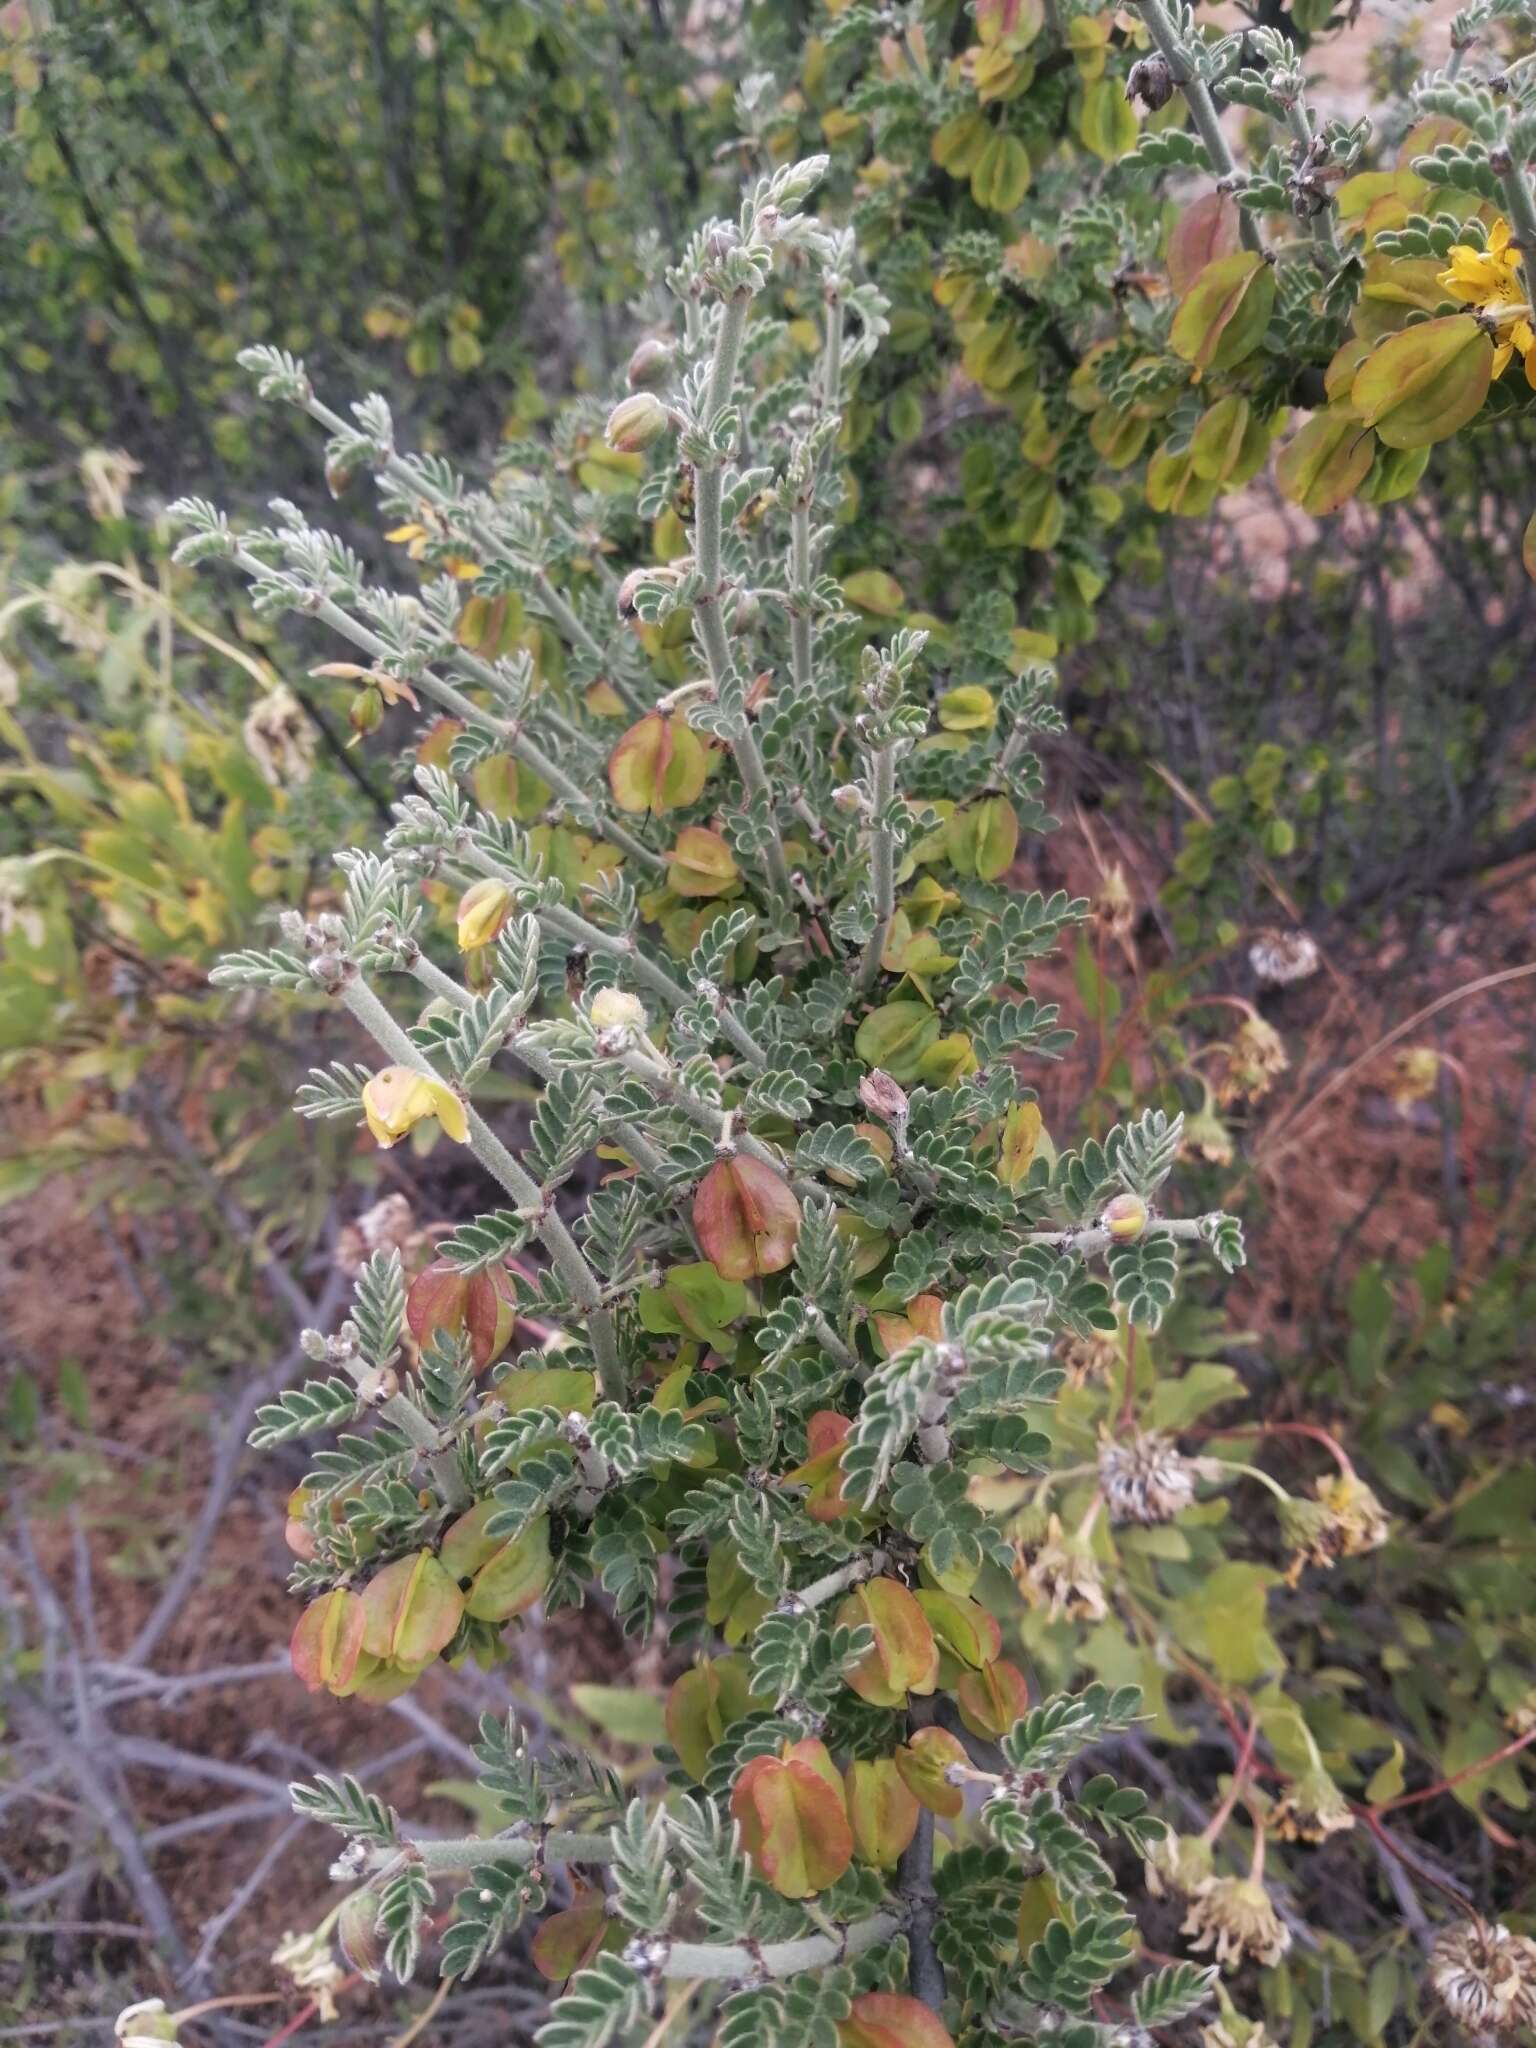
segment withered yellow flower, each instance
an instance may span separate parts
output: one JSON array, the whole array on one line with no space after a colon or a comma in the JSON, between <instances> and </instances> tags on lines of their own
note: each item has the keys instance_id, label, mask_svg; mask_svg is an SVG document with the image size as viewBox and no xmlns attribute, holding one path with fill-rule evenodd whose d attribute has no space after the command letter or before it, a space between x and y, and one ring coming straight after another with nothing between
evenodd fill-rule
<instances>
[{"instance_id":1,"label":"withered yellow flower","mask_svg":"<svg viewBox=\"0 0 1536 2048\"><path fill-rule=\"evenodd\" d=\"M435 1117L448 1137L461 1144L468 1140L467 1112L461 1099L443 1082L403 1066L390 1066L375 1074L364 1087L362 1098L368 1128L380 1147L389 1149L423 1120Z\"/></svg>"},{"instance_id":2,"label":"withered yellow flower","mask_svg":"<svg viewBox=\"0 0 1536 2048\"><path fill-rule=\"evenodd\" d=\"M462 952L474 951L491 943L506 926L514 906L513 892L507 885L488 877L471 884L461 897L456 914L457 943Z\"/></svg>"}]
</instances>

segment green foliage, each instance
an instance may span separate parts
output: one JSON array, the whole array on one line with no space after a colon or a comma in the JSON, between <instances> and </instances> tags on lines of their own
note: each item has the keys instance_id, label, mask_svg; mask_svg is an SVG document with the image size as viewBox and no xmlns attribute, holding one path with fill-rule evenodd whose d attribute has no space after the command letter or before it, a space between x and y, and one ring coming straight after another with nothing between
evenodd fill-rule
<instances>
[{"instance_id":1,"label":"green foliage","mask_svg":"<svg viewBox=\"0 0 1536 2048\"><path fill-rule=\"evenodd\" d=\"M1045 678L987 691L1001 751L946 756L949 820L928 795L931 709L921 696L922 632L898 632L884 649L830 600L810 616L770 579L784 551L814 585L817 539L784 495L785 516L752 534L730 516L777 476L837 504L818 425L884 331L882 301L855 278L847 239L801 212L824 166L808 162L762 179L730 223L698 235L670 280L690 319L676 338L669 415L694 478L692 565L668 580L650 571L615 631L548 541L560 489L552 479L513 501L469 492L436 467L376 443L390 517L430 494L443 546L478 550L476 585L490 588L502 546L542 565L544 610L640 722L613 740L606 714L552 676L470 654L463 647L456 578L429 584L414 611L366 583L344 544L289 510L248 538L206 507L181 508L199 547L234 555L256 579L261 604L320 612L344 635L376 623L413 687L549 781L572 747L607 753L616 808L573 787L539 842L477 806L476 756L419 770L383 856L348 859L343 909L284 924L284 954L265 978L284 987L304 961L317 994L341 1001L376 1041L394 1076L367 1078L360 1092L375 1135L392 1140L427 1115L473 1149L514 1205L471 1224L446 1249L465 1271L538 1240L550 1260L539 1301L569 1325L561 1371L601 1397L576 1410L538 1399L476 1430L478 1395L454 1379L457 1352L430 1355L418 1390L394 1373L406 1307L399 1256L379 1254L359 1275L351 1322L331 1344L310 1341L383 1410L372 1436L321 1452L304 1509L315 1558L297 1582L365 1582L361 1649L325 1649L318 1682L349 1688L411 1682L423 1639L453 1654L461 1592L430 1552L467 1515L488 1546L529 1543L566 1575L562 1598L594 1578L622 1625L647 1634L664 1591L660 1559L706 1551L706 1614L731 1640L751 1630L745 1669L673 1695L676 1742L707 1761L699 1799L679 1819L635 1801L609 1836L563 1846L612 1866L624 1959L578 1971L540 2039L602 2044L636 2020L645 1977L796 1978L842 1957L818 1930L840 1919L851 1947L905 1925L911 1906L833 1753L894 1772L912 1704L942 1684L1017 1722L1016 1669L998 1654L998 1631L969 1593L981 1570L1017 1562L1007 1534L970 1497L991 1458L1031 1472L1048 1461L1053 1339L1108 1319L1089 1265L1135 1249L1148 1294L1154 1249L1209 1233L1152 1208L1174 1167L1178 1121L1155 1110L1119 1126L1104 1145L1005 1183L992 1163L1009 1109L1028 1100L1013 1060L1027 963L1081 914L1063 899L1012 906L998 885L1024 817L1042 825L1030 737L1040 730ZM1138 1793L1095 1778L1068 1809L1058 1782L1078 1753L1136 1711L1135 1689L1092 1689L1025 1720L1018 1758L999 1753L981 1825L1009 1852L1016 1902L1034 1869L1079 1911L965 1998L1045 2000L1071 2015L1125 1960L1128 1922L1090 1829L1144 1847L1156 1830ZM433 962L434 935L407 909L407 877L426 872L489 882L529 936L498 949L472 998ZM457 1102L490 1070L508 1030L544 1083L520 1158ZM835 282L817 371L798 381L773 308L782 258L820 266ZM519 1830L557 1819L561 1796L540 1767L489 1730L486 1784L516 1816L507 1851L522 1860ZM750 1945L679 1940L678 1887L724 1890L708 1910L738 1928L745 1907L727 1813L748 1853L755 1898L778 1901ZM919 1304L888 1290L897 1235L921 1223L947 1283L937 1318L898 1336L881 1319ZM649 1191L593 1195L574 1234L552 1207L601 1130L618 1135ZM396 1974L410 1973L431 1891L416 1862L380 1878L379 1929ZM650 748L669 719L718 744L716 789L681 803ZM750 912L724 939L677 928L679 849ZM817 1987L794 1982L749 2007L755 2022L806 2036L846 2009L835 1971ZM373 991L372 978L415 975L475 1033L469 1059L432 1020L402 1027ZM448 1952L454 1967L475 1968L514 1917L513 1892L490 1885ZM585 985L547 984L532 1007L532 925L545 945L580 946ZM700 680L667 694L666 620L691 610ZM735 1289L707 1308L736 1376L693 1337L702 1262ZM788 672L773 700L749 718L742 680L787 639ZM349 1644L350 1611L326 1594L302 1626ZM299 366L257 364L275 397L310 405ZM557 848L592 832L606 847L578 880ZM729 588L762 589L781 621L739 608L727 627ZM741 440L754 417L765 460L743 473ZM344 1551L320 1503L344 1493Z\"/></svg>"},{"instance_id":2,"label":"green foliage","mask_svg":"<svg viewBox=\"0 0 1536 2048\"><path fill-rule=\"evenodd\" d=\"M625 0L568 12L521 5L469 7L444 18L406 0L363 13L312 3L278 17L170 0L143 0L109 23L85 11L26 16L7 42L0 95L14 172L12 238L28 284L7 296L0 346L7 368L0 390L28 465L57 456L59 423L88 444L112 436L161 468L162 425L193 476L246 469L254 453L233 336L315 354L365 385L411 379L423 408L497 432L510 388L514 424L539 415L533 355L561 327L553 307L529 324L528 302L559 284L603 309L589 332L598 365L607 307L625 304L643 280L636 235L663 224L708 155L704 133L679 156L674 129L696 113L679 88L690 65L660 18ZM644 150L649 164L643 195L620 169L620 146ZM51 396L44 410L34 396L46 376Z\"/></svg>"}]
</instances>

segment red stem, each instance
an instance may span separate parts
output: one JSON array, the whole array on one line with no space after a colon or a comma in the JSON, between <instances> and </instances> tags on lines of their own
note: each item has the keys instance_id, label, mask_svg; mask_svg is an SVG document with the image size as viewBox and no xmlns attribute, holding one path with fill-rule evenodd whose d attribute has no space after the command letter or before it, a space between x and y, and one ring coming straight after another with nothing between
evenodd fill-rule
<instances>
[{"instance_id":1,"label":"red stem","mask_svg":"<svg viewBox=\"0 0 1536 2048\"><path fill-rule=\"evenodd\" d=\"M1536 1726L1491 1754L1468 1765L1428 1787L1414 1792L1403 1793L1369 1810L1378 1817L1398 1809L1423 1802L1438 1796L1470 1778L1492 1768L1536 1741Z\"/></svg>"}]
</instances>

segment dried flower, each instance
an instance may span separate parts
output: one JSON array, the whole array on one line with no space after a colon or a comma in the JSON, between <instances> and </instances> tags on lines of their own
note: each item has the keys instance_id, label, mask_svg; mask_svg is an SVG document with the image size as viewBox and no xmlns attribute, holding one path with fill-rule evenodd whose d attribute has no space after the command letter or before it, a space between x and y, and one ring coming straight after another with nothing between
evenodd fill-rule
<instances>
[{"instance_id":1,"label":"dried flower","mask_svg":"<svg viewBox=\"0 0 1536 2048\"><path fill-rule=\"evenodd\" d=\"M1112 1522L1150 1526L1170 1521L1194 1500L1195 1467L1164 1434L1149 1432L1139 1434L1128 1443L1106 1438L1100 1444L1098 1460L1100 1484Z\"/></svg>"},{"instance_id":2,"label":"dried flower","mask_svg":"<svg viewBox=\"0 0 1536 2048\"><path fill-rule=\"evenodd\" d=\"M467 1143L468 1131L464 1102L443 1082L404 1066L390 1066L375 1074L363 1088L362 1101L369 1130L381 1148L389 1149L423 1120L435 1117L451 1140Z\"/></svg>"},{"instance_id":3,"label":"dried flower","mask_svg":"<svg viewBox=\"0 0 1536 2048\"><path fill-rule=\"evenodd\" d=\"M242 726L242 738L266 782L275 788L307 781L313 764L316 743L314 729L300 701L286 685L278 684L253 705Z\"/></svg>"},{"instance_id":4,"label":"dried flower","mask_svg":"<svg viewBox=\"0 0 1536 2048\"><path fill-rule=\"evenodd\" d=\"M1268 2035L1263 2021L1251 2019L1239 2012L1222 1986L1218 1985L1219 2013L1216 2020L1201 2029L1201 2048L1278 2048Z\"/></svg>"},{"instance_id":5,"label":"dried flower","mask_svg":"<svg viewBox=\"0 0 1536 2048\"><path fill-rule=\"evenodd\" d=\"M339 2017L334 1995L345 1981L345 1975L332 1950L328 1939L317 1931L300 1934L285 1933L270 1958L272 1965L289 1976L296 1989L315 1999L318 2019L325 2024Z\"/></svg>"},{"instance_id":6,"label":"dried flower","mask_svg":"<svg viewBox=\"0 0 1536 2048\"><path fill-rule=\"evenodd\" d=\"M1172 70L1166 58L1159 52L1154 52L1133 63L1126 79L1125 100L1134 103L1138 98L1149 113L1155 113L1167 105L1174 91Z\"/></svg>"},{"instance_id":7,"label":"dried flower","mask_svg":"<svg viewBox=\"0 0 1536 2048\"><path fill-rule=\"evenodd\" d=\"M1134 929L1136 918L1135 906L1122 864L1117 862L1102 875L1100 889L1094 905L1095 916L1108 936L1122 944L1128 941Z\"/></svg>"},{"instance_id":8,"label":"dried flower","mask_svg":"<svg viewBox=\"0 0 1536 2048\"><path fill-rule=\"evenodd\" d=\"M1170 1831L1150 1843L1144 1866L1146 1887L1153 1897L1186 1898L1193 1896L1213 1875L1213 1846L1203 1835L1178 1835Z\"/></svg>"},{"instance_id":9,"label":"dried flower","mask_svg":"<svg viewBox=\"0 0 1536 2048\"><path fill-rule=\"evenodd\" d=\"M1429 1962L1429 1984L1452 2018L1472 2033L1512 2034L1536 2028L1536 1943L1497 1924L1490 1925L1474 1920L1450 1928L1438 1938Z\"/></svg>"},{"instance_id":10,"label":"dried flower","mask_svg":"<svg viewBox=\"0 0 1536 2048\"><path fill-rule=\"evenodd\" d=\"M1224 1108L1242 1100L1257 1101L1270 1091L1275 1079L1288 1070L1289 1062L1281 1035L1255 1011L1249 1011L1226 1049L1225 1067L1217 1085L1217 1103Z\"/></svg>"},{"instance_id":11,"label":"dried flower","mask_svg":"<svg viewBox=\"0 0 1536 2048\"><path fill-rule=\"evenodd\" d=\"M1103 1620L1108 1611L1099 1567L1084 1540L1065 1537L1059 1517L1050 1515L1043 1539L1036 1543L1020 1543L1013 1573L1031 1607L1045 1607L1051 1622L1063 1618L1091 1621Z\"/></svg>"},{"instance_id":12,"label":"dried flower","mask_svg":"<svg viewBox=\"0 0 1536 2048\"><path fill-rule=\"evenodd\" d=\"M1287 932L1271 928L1259 933L1249 948L1249 961L1259 981L1276 986L1284 986L1310 978L1320 967L1320 954L1314 939L1305 930L1297 929Z\"/></svg>"},{"instance_id":13,"label":"dried flower","mask_svg":"<svg viewBox=\"0 0 1536 2048\"><path fill-rule=\"evenodd\" d=\"M859 1084L859 1099L864 1107L885 1121L899 1123L907 1118L909 1111L909 1101L905 1092L895 1080L881 1069L875 1068L863 1077Z\"/></svg>"},{"instance_id":14,"label":"dried flower","mask_svg":"<svg viewBox=\"0 0 1536 2048\"><path fill-rule=\"evenodd\" d=\"M141 466L122 449L93 448L82 452L78 460L78 468L86 496L87 506L93 518L104 521L122 519L126 514L128 488L133 477L140 473Z\"/></svg>"},{"instance_id":15,"label":"dried flower","mask_svg":"<svg viewBox=\"0 0 1536 2048\"><path fill-rule=\"evenodd\" d=\"M115 2039L125 2048L161 2048L161 2044L175 2044L178 2039L177 2016L169 2012L163 1999L152 1998L125 2007L118 2015L114 2024Z\"/></svg>"},{"instance_id":16,"label":"dried flower","mask_svg":"<svg viewBox=\"0 0 1536 2048\"><path fill-rule=\"evenodd\" d=\"M1318 1843L1337 1833L1351 1829L1355 1823L1349 1804L1333 1779L1319 1766L1314 1766L1295 1779L1286 1792L1271 1808L1267 1823L1272 1832L1282 1840Z\"/></svg>"},{"instance_id":17,"label":"dried flower","mask_svg":"<svg viewBox=\"0 0 1536 2048\"><path fill-rule=\"evenodd\" d=\"M403 1194L393 1193L383 1198L339 1230L333 1258L339 1271L356 1274L376 1250L398 1250L404 1253L416 1249L423 1238L410 1202Z\"/></svg>"},{"instance_id":18,"label":"dried flower","mask_svg":"<svg viewBox=\"0 0 1536 2048\"><path fill-rule=\"evenodd\" d=\"M1068 1384L1078 1388L1109 1379L1113 1371L1119 1367L1122 1355L1118 1339L1112 1335L1097 1334L1085 1338L1070 1333L1057 1346L1057 1356L1065 1370Z\"/></svg>"},{"instance_id":19,"label":"dried flower","mask_svg":"<svg viewBox=\"0 0 1536 2048\"><path fill-rule=\"evenodd\" d=\"M1381 1547L1389 1539L1390 1525L1386 1511L1371 1489L1352 1474L1341 1473L1316 1481L1316 1500L1292 1499L1280 1510L1281 1530L1296 1549L1287 1573L1287 1582L1294 1586L1308 1563L1328 1569L1340 1558L1362 1555Z\"/></svg>"},{"instance_id":20,"label":"dried flower","mask_svg":"<svg viewBox=\"0 0 1536 2048\"><path fill-rule=\"evenodd\" d=\"M50 627L68 647L85 654L101 654L109 644L110 636L102 614L95 608L99 593L96 577L88 565L65 561L52 569L47 582L48 600L44 607L44 616Z\"/></svg>"},{"instance_id":21,"label":"dried flower","mask_svg":"<svg viewBox=\"0 0 1536 2048\"><path fill-rule=\"evenodd\" d=\"M1291 1947L1291 1933L1280 1917L1263 1882L1251 1876L1241 1878L1213 1876L1204 1880L1193 1895L1182 1929L1196 1950L1212 1948L1216 1962L1232 1971L1250 1959L1272 1968L1281 1961Z\"/></svg>"},{"instance_id":22,"label":"dried flower","mask_svg":"<svg viewBox=\"0 0 1536 2048\"><path fill-rule=\"evenodd\" d=\"M1186 1117L1183 1129L1183 1153L1220 1166L1230 1165L1235 1155L1233 1139L1229 1128L1207 1103L1200 1111Z\"/></svg>"}]
</instances>

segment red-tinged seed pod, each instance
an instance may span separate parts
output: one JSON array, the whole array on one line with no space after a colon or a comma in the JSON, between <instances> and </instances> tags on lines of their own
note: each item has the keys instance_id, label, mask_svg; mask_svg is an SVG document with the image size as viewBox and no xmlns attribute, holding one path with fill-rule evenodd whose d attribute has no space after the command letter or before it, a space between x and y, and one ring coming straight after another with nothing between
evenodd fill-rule
<instances>
[{"instance_id":1,"label":"red-tinged seed pod","mask_svg":"<svg viewBox=\"0 0 1536 2048\"><path fill-rule=\"evenodd\" d=\"M468 1333L475 1370L483 1371L504 1353L511 1341L516 1318L517 1281L506 1266L494 1265L467 1274L446 1260L436 1260L414 1278L406 1295L407 1324L418 1345L425 1348L440 1329L454 1335Z\"/></svg>"}]
</instances>

